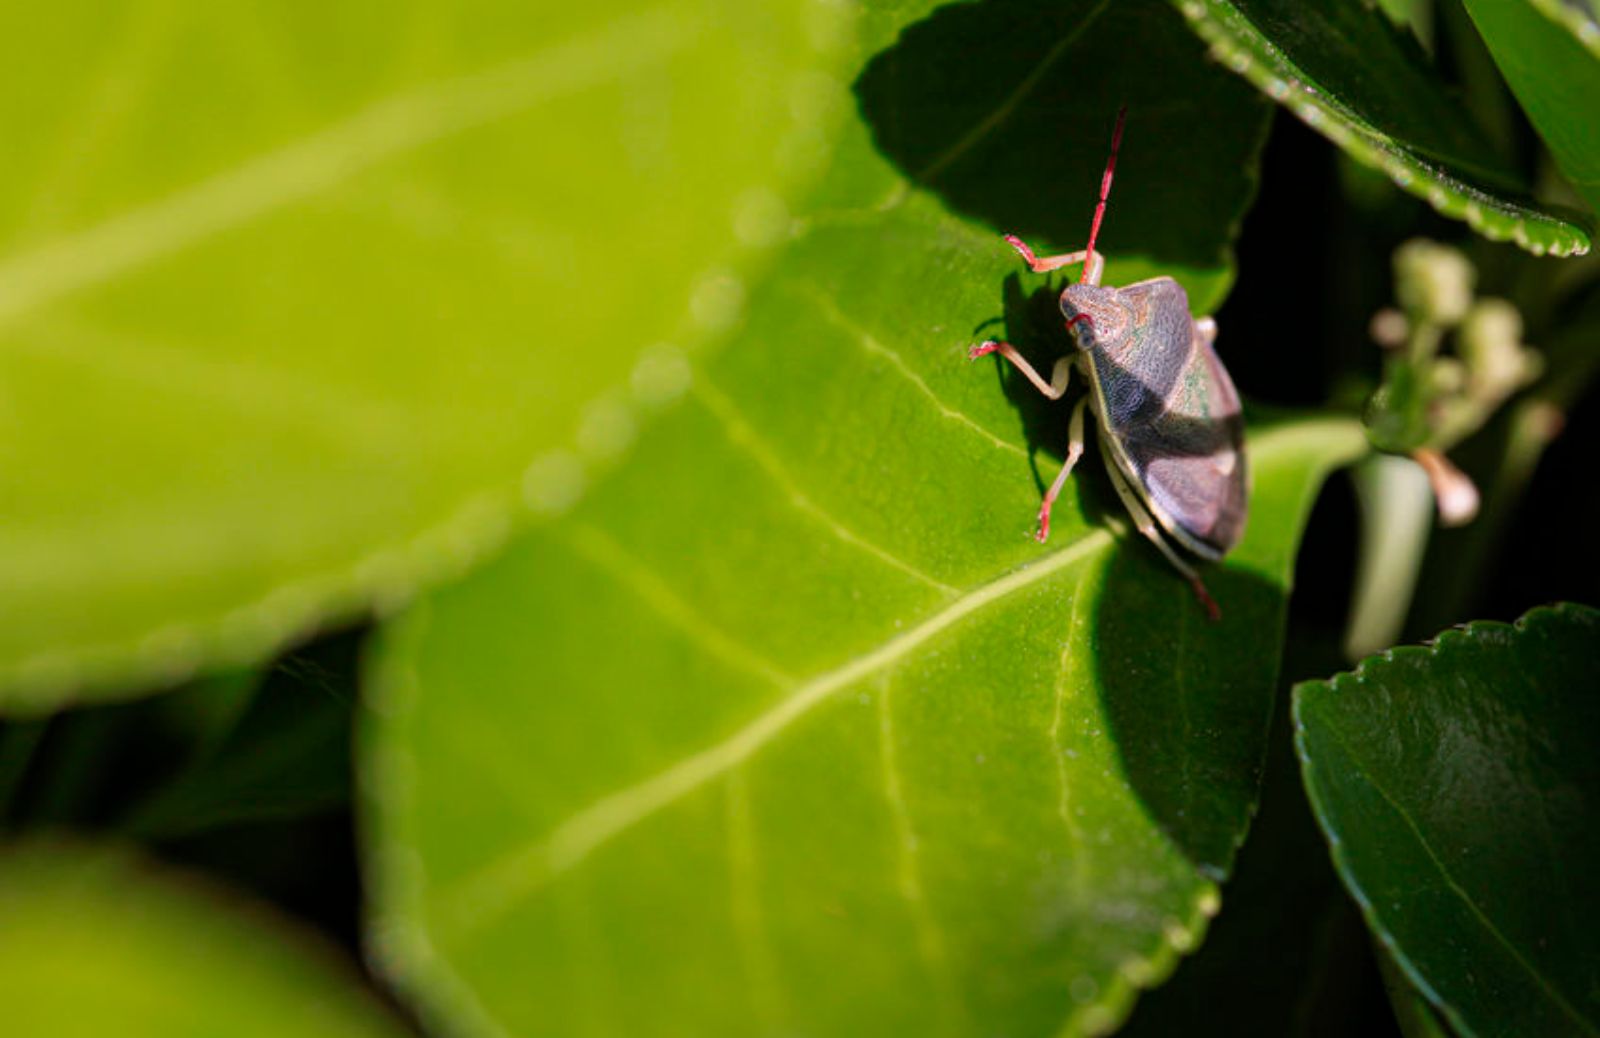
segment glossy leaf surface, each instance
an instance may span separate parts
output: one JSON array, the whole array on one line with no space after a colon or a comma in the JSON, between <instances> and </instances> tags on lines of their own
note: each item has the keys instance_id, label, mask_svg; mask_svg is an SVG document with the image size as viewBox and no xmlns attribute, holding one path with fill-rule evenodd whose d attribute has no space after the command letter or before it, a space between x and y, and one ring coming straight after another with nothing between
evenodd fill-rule
<instances>
[{"instance_id":1,"label":"glossy leaf surface","mask_svg":"<svg viewBox=\"0 0 1600 1038\"><path fill-rule=\"evenodd\" d=\"M0 92L6 159L0 166L0 619L0 709L38 711L72 695L124 694L204 666L259 658L331 616L396 603L503 542L516 514L570 497L585 471L623 451L665 365L724 329L764 248L782 234L791 200L826 160L837 106L826 75L849 28L843 11L806 0L617 2L583 5L412 2L355 7L300 1L270 5L64 2L0 12L0 61L13 88Z\"/></svg>"},{"instance_id":2,"label":"glossy leaf surface","mask_svg":"<svg viewBox=\"0 0 1600 1038\"><path fill-rule=\"evenodd\" d=\"M1589 231L1581 217L1528 201L1527 187L1511 165L1497 153L1431 69L1416 42L1372 3L1337 0L1172 0L1225 63L1358 160L1387 173L1399 186L1423 198L1445 215L1464 220L1488 238L1513 241L1535 253L1570 254L1589 250Z\"/></svg>"},{"instance_id":3,"label":"glossy leaf surface","mask_svg":"<svg viewBox=\"0 0 1600 1038\"><path fill-rule=\"evenodd\" d=\"M1484 622L1445 632L1429 647L1405 647L1367 660L1356 673L1297 686L1297 738L1305 781L1345 883L1361 904L1370 925L1409 976L1464 1035L1600 1034L1600 888L1591 880L1600 866L1600 757L1594 753L1600 734L1600 612L1576 605L1534 610L1513 626Z\"/></svg>"},{"instance_id":4,"label":"glossy leaf surface","mask_svg":"<svg viewBox=\"0 0 1600 1038\"><path fill-rule=\"evenodd\" d=\"M1594 130L1600 112L1600 22L1580 7L1555 0L1522 0L1508 3L1501 0L1466 0L1465 5L1503 75L1570 181L1595 213L1600 213L1600 135Z\"/></svg>"},{"instance_id":5,"label":"glossy leaf surface","mask_svg":"<svg viewBox=\"0 0 1600 1038\"><path fill-rule=\"evenodd\" d=\"M843 497L825 484L785 483L759 423L724 393L726 372L712 372L698 403L665 425L647 455L653 476L608 487L560 531L533 537L473 581L416 609L382 649L378 716L367 736L381 955L422 1000L456 1019L480 1014L517 1033L650 1033L689 1022L697 1033L919 1031L946 1021L960 1034L999 1019L1015 1034L1100 1032L1198 940L1253 803L1294 536L1324 466L1361 448L1353 425L1291 423L1253 440L1258 490L1251 537L1212 582L1226 619L1211 627L1185 588L1143 542L1118 541L1104 525L1108 493L1090 495L1099 522L1068 521L1044 551L1014 535L992 552L987 574L964 552L926 568L869 539L847 514L872 488ZM1021 525L1003 511L1030 511L1027 470L992 447L991 503L942 513L951 540ZM915 428L947 422L946 440L979 435L915 399L905 385L894 413ZM751 505L717 509L716 483L745 489ZM687 503L682 512L651 503L672 484Z\"/></svg>"},{"instance_id":6,"label":"glossy leaf surface","mask_svg":"<svg viewBox=\"0 0 1600 1038\"><path fill-rule=\"evenodd\" d=\"M132 1038L213 1035L249 1038L291 1034L308 1038L400 1036L409 1033L365 992L350 965L257 908L231 903L212 892L199 890L117 851L23 844L0 847L0 992L7 1034L95 1038L110 1034Z\"/></svg>"},{"instance_id":7,"label":"glossy leaf surface","mask_svg":"<svg viewBox=\"0 0 1600 1038\"><path fill-rule=\"evenodd\" d=\"M1363 449L1355 424L1332 420L1264 425L1253 439L1256 495L1249 534L1228 565L1208 576L1226 617L1215 627L1153 549L1132 534L1093 456L1063 494L1049 545L1028 538L1041 487L1058 465L1067 416L991 361L968 364L965 350L988 321L1046 367L1064 346L1054 288L1018 269L996 232L1015 229L1047 248L1080 245L1118 100L1129 99L1128 132L1104 236L1113 282L1169 269L1208 308L1228 283L1227 232L1246 197L1264 106L1219 69L1163 3L956 5L900 30L905 10L869 14L856 90L862 119L730 348L691 373L682 407L660 422L623 471L462 585L429 597L386 632L370 680L374 710L361 739L379 956L430 1017L525 1033L1087 1033L1105 1030L1199 938L1254 802L1294 541L1322 472ZM1151 149L1202 125L1186 164ZM1141 79L1153 59L1186 85L1176 92ZM973 59L928 77L958 45ZM933 118L962 95L961 119Z\"/></svg>"}]
</instances>

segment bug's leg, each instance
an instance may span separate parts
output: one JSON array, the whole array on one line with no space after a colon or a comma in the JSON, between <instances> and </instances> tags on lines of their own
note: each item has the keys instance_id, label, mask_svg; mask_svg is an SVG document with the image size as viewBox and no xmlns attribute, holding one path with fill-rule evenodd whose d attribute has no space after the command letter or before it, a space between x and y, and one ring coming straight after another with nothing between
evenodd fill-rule
<instances>
[{"instance_id":1,"label":"bug's leg","mask_svg":"<svg viewBox=\"0 0 1600 1038\"><path fill-rule=\"evenodd\" d=\"M1208 345L1214 345L1218 332L1218 327L1214 317L1206 316L1196 319L1194 323L1197 330Z\"/></svg>"},{"instance_id":2,"label":"bug's leg","mask_svg":"<svg viewBox=\"0 0 1600 1038\"><path fill-rule=\"evenodd\" d=\"M1220 609L1205 587L1195 568L1177 554L1162 536L1157 524L1129 486L1112 458L1102 448L1102 454L1113 486L1139 531L1159 549L1166 558L1189 582L1196 596L1213 622L1220 620Z\"/></svg>"},{"instance_id":3,"label":"bug's leg","mask_svg":"<svg viewBox=\"0 0 1600 1038\"><path fill-rule=\"evenodd\" d=\"M967 358L974 360L992 353L999 353L1021 372L1041 393L1053 400L1058 399L1065 393L1071 375L1071 358L1065 357L1058 359L1052 372L1052 379L1047 383L1030 364L1007 342L988 340L969 349Z\"/></svg>"},{"instance_id":4,"label":"bug's leg","mask_svg":"<svg viewBox=\"0 0 1600 1038\"><path fill-rule=\"evenodd\" d=\"M1069 475L1081 456L1083 448L1084 411L1089 400L1086 396L1074 407L1069 428L1069 443L1065 461L1056 478L1044 496L1038 515L1038 528L1034 538L1041 544L1046 542L1049 534L1051 510Z\"/></svg>"},{"instance_id":5,"label":"bug's leg","mask_svg":"<svg viewBox=\"0 0 1600 1038\"><path fill-rule=\"evenodd\" d=\"M1099 284L1104 262L1103 255L1085 250L1053 256L1038 257L1028 245L1015 235L1006 235L1005 239L1023 258L1034 272L1041 273L1052 271L1067 266L1087 261L1091 269L1086 280L1094 284Z\"/></svg>"}]
</instances>

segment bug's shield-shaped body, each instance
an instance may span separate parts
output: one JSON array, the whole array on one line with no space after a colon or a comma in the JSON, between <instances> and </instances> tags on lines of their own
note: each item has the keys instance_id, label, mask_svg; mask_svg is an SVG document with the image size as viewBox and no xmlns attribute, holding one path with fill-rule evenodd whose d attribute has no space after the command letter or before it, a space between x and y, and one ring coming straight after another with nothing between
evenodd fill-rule
<instances>
[{"instance_id":1,"label":"bug's shield-shaped body","mask_svg":"<svg viewBox=\"0 0 1600 1038\"><path fill-rule=\"evenodd\" d=\"M1240 541L1247 513L1248 482L1240 404L1236 389L1212 347L1213 326L1193 320L1185 291L1171 278L1161 277L1119 288L1075 283L1062 294L1061 307L1072 326L1111 458L1164 529L1185 548L1206 559L1219 559Z\"/></svg>"}]
</instances>

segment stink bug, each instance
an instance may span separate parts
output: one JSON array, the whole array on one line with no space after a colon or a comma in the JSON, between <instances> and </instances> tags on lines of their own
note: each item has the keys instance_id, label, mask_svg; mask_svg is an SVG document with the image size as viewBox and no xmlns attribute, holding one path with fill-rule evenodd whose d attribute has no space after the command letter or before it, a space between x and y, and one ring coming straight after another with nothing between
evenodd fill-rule
<instances>
[{"instance_id":1,"label":"stink bug","mask_svg":"<svg viewBox=\"0 0 1600 1038\"><path fill-rule=\"evenodd\" d=\"M1066 460L1039 507L1037 541L1048 539L1051 507L1082 452L1084 407L1094 411L1099 429L1098 441L1113 487L1138 528L1189 582L1213 621L1221 614L1195 569L1168 544L1161 531L1195 556L1217 561L1240 541L1247 514L1247 475L1240 404L1235 387L1213 348L1218 326L1211 317L1193 318L1184 289L1170 277L1159 277L1116 288L1101 285L1105 258L1095 250L1116 163L1127 110L1119 111L1086 249L1068 254L1039 258L1019 237L1005 236L1035 273L1083 263L1081 279L1062 290L1059 303L1077 354L1059 359L1047 383L1009 343L989 340L968 350L971 359L998 352L1046 396L1058 400L1066 391L1075 362L1090 389L1071 414Z\"/></svg>"}]
</instances>

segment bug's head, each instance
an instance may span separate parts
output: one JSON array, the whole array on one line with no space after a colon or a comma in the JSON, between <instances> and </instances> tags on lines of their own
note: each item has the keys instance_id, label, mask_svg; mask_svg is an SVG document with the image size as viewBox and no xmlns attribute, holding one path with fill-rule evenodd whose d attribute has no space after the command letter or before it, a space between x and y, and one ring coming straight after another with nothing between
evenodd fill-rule
<instances>
[{"instance_id":1,"label":"bug's head","mask_svg":"<svg viewBox=\"0 0 1600 1038\"><path fill-rule=\"evenodd\" d=\"M1115 289L1092 284L1076 283L1066 287L1060 296L1060 306L1079 349L1088 350L1099 344L1114 343L1126 335L1132 320L1132 315Z\"/></svg>"}]
</instances>

